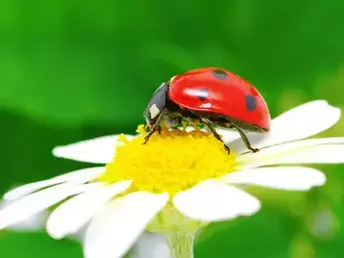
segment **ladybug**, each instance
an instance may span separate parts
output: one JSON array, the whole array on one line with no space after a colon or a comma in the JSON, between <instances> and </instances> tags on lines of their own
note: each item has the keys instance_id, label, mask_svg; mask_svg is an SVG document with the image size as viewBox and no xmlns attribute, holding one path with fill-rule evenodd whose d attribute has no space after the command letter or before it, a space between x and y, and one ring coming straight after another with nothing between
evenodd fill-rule
<instances>
[{"instance_id":1,"label":"ladybug","mask_svg":"<svg viewBox=\"0 0 344 258\"><path fill-rule=\"evenodd\" d=\"M145 110L144 115L147 123L146 127L151 131L146 135L144 144L146 144L153 133L157 131L160 132L162 122L169 127L179 127L183 120L187 120L193 124L203 124L219 141L223 142L220 135L216 132L215 127L220 127L232 129L236 129L239 133L246 147L254 153L259 150L252 147L244 131L259 132L268 132L270 128L270 113L267 105L261 94L248 82L237 75L227 70L219 68L208 67L196 69L173 77L167 82L161 84L159 88L155 91ZM225 149L230 153L229 147L224 143Z\"/></svg>"}]
</instances>

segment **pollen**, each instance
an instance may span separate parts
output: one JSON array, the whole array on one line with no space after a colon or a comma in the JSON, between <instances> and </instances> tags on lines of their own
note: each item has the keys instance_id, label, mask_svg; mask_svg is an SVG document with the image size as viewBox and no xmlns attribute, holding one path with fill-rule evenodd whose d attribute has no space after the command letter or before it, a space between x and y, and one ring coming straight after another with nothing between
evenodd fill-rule
<instances>
[{"instance_id":1,"label":"pollen","mask_svg":"<svg viewBox=\"0 0 344 258\"><path fill-rule=\"evenodd\" d=\"M106 172L101 175L99 180L111 183L124 180L132 180L132 186L130 191L147 191L157 193L168 192L171 197L178 192L189 188L204 180L220 177L233 170L235 162L235 153L231 152L230 154L224 149L223 144L212 135L197 129L188 133L185 129L162 129L161 133L155 132L146 144L143 144L146 133L143 125L139 125L137 132L140 134L129 141L123 134L119 137L116 149L116 154L112 162L106 164Z\"/></svg>"}]
</instances>

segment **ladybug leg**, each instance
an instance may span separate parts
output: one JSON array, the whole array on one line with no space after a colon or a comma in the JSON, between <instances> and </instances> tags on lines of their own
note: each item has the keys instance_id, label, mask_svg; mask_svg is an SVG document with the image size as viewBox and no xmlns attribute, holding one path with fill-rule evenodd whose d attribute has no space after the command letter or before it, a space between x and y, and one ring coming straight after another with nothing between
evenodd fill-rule
<instances>
[{"instance_id":1,"label":"ladybug leg","mask_svg":"<svg viewBox=\"0 0 344 258\"><path fill-rule=\"evenodd\" d=\"M200 118L200 122L205 125L208 129L213 135L216 139L223 143L224 147L228 154L230 154L230 152L231 152L229 147L223 142L221 136L220 136L209 122Z\"/></svg>"},{"instance_id":2,"label":"ladybug leg","mask_svg":"<svg viewBox=\"0 0 344 258\"><path fill-rule=\"evenodd\" d=\"M144 140L145 140L143 144L146 144L151 136L153 135L156 130L155 130L153 126L153 129L145 136Z\"/></svg>"},{"instance_id":3,"label":"ladybug leg","mask_svg":"<svg viewBox=\"0 0 344 258\"><path fill-rule=\"evenodd\" d=\"M146 144L152 135L157 131L158 131L160 135L161 130L161 126L160 125L165 114L166 114L167 110L165 110L167 109L163 110L157 119L152 127L150 132L145 136L144 140L145 140L143 144Z\"/></svg>"},{"instance_id":4,"label":"ladybug leg","mask_svg":"<svg viewBox=\"0 0 344 258\"><path fill-rule=\"evenodd\" d=\"M183 126L182 121L182 117L177 115L175 115L175 116L169 119L168 123L170 128L174 128L172 129L180 131L182 130L179 128Z\"/></svg>"},{"instance_id":5,"label":"ladybug leg","mask_svg":"<svg viewBox=\"0 0 344 258\"><path fill-rule=\"evenodd\" d=\"M239 133L247 149L251 150L254 153L259 151L259 149L255 148L252 147L246 135L242 130L242 129L234 124L231 124L231 127L236 129Z\"/></svg>"},{"instance_id":6,"label":"ladybug leg","mask_svg":"<svg viewBox=\"0 0 344 258\"><path fill-rule=\"evenodd\" d=\"M162 128L168 128L167 122L165 120L161 121L160 119L160 124L155 127L157 127L156 130L159 134L161 134Z\"/></svg>"}]
</instances>

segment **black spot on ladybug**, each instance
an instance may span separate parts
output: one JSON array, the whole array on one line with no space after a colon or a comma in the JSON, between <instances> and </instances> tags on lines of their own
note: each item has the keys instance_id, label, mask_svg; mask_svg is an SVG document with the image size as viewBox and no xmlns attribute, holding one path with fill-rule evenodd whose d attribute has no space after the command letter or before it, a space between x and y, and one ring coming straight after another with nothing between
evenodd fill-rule
<instances>
[{"instance_id":1,"label":"black spot on ladybug","mask_svg":"<svg viewBox=\"0 0 344 258\"><path fill-rule=\"evenodd\" d=\"M205 101L208 97L209 95L208 89L204 88L203 88L199 90L198 93L198 97L201 101Z\"/></svg>"},{"instance_id":2,"label":"black spot on ladybug","mask_svg":"<svg viewBox=\"0 0 344 258\"><path fill-rule=\"evenodd\" d=\"M252 112L253 111L257 108L257 102L256 98L252 95L247 95L245 98L246 106L248 110Z\"/></svg>"},{"instance_id":3,"label":"black spot on ladybug","mask_svg":"<svg viewBox=\"0 0 344 258\"><path fill-rule=\"evenodd\" d=\"M216 70L212 71L213 76L218 79L221 80L226 80L227 76L228 76L226 72L219 70Z\"/></svg>"}]
</instances>

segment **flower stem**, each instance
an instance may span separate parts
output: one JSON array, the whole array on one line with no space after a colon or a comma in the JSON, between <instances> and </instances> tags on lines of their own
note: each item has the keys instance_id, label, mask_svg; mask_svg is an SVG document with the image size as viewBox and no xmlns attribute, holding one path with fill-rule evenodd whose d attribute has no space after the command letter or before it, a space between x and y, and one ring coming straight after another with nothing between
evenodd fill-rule
<instances>
[{"instance_id":1,"label":"flower stem","mask_svg":"<svg viewBox=\"0 0 344 258\"><path fill-rule=\"evenodd\" d=\"M193 251L193 247L195 235L195 232L173 232L165 235L168 246L171 253L171 257L174 258L193 258L194 256Z\"/></svg>"}]
</instances>

